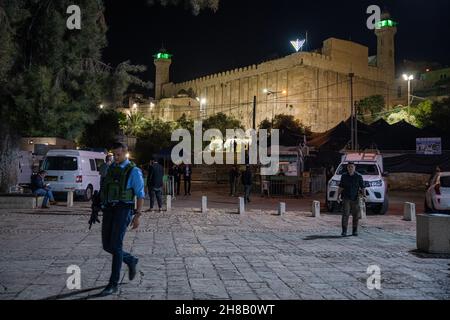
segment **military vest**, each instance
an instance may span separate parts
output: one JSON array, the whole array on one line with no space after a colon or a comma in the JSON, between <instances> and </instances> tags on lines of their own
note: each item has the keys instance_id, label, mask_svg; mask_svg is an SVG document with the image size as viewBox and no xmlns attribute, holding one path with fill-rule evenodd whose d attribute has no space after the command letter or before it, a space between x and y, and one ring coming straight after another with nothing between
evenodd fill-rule
<instances>
[{"instance_id":1,"label":"military vest","mask_svg":"<svg viewBox=\"0 0 450 320\"><path fill-rule=\"evenodd\" d=\"M115 165L110 166L107 173L106 177L104 179L103 184L101 190L101 199L103 204L112 204L122 202L128 203L134 201L134 193L132 189L127 189L128 180L130 176L132 171L136 166L135 164L130 162L125 168Z\"/></svg>"}]
</instances>

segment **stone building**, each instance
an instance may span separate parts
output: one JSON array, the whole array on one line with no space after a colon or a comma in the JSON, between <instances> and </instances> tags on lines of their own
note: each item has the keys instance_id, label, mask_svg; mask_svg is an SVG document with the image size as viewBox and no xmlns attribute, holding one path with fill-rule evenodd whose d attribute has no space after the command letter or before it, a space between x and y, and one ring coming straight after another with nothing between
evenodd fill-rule
<instances>
[{"instance_id":1,"label":"stone building","mask_svg":"<svg viewBox=\"0 0 450 320\"><path fill-rule=\"evenodd\" d=\"M384 15L375 32L377 39L377 55L370 58L368 47L349 41L333 38L325 40L322 48L313 52L300 52L278 59L259 64L206 76L182 83L171 83L169 75L172 56L165 51L158 53L154 61L156 68L155 95L157 105L152 115L167 120L176 120L184 113L194 119L201 119L220 112L231 115L240 120L248 128L253 127L253 100L256 95L256 126L265 119L271 119L278 114L287 114L292 115L315 132L324 132L350 117L351 113L351 83L353 83L353 100L357 101L372 95L383 95L388 108L403 102L406 98L401 89L405 84L395 79L395 45L396 23L391 20L388 13Z\"/></svg>"}]
</instances>

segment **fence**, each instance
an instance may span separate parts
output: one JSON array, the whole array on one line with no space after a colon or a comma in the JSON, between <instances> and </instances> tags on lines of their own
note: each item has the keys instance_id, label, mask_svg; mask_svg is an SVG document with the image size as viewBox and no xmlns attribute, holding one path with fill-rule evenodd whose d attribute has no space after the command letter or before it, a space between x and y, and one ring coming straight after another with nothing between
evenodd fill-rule
<instances>
[{"instance_id":1,"label":"fence","mask_svg":"<svg viewBox=\"0 0 450 320\"><path fill-rule=\"evenodd\" d=\"M301 192L301 181L296 177L281 177L275 176L271 177L267 176L262 178L261 183L261 191L262 195L265 195L269 197L296 197L300 196Z\"/></svg>"}]
</instances>

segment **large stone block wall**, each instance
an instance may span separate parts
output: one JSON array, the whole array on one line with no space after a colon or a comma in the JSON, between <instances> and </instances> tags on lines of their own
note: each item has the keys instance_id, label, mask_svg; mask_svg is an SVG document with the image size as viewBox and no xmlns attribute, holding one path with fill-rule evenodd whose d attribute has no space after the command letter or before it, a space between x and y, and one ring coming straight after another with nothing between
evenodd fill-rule
<instances>
[{"instance_id":1,"label":"large stone block wall","mask_svg":"<svg viewBox=\"0 0 450 320\"><path fill-rule=\"evenodd\" d=\"M288 114L292 115L316 132L324 132L350 117L351 107L349 73L354 73L354 100L357 101L372 95L379 94L384 96L388 105L393 98L394 88L385 82L383 72L376 68L368 65L368 51L367 47L347 41L331 38L324 42L323 54L307 52L296 53L283 58L248 67L225 72L178 84L168 84L164 86L164 92L170 96L175 96L183 89L187 91L191 89L200 97L207 99L206 110L208 116L220 112L234 116L242 121L247 128L252 127L253 97L257 96L257 124L278 114ZM265 88L278 93L274 95L268 95L263 92ZM288 91L286 95L282 94L284 90Z\"/></svg>"}]
</instances>

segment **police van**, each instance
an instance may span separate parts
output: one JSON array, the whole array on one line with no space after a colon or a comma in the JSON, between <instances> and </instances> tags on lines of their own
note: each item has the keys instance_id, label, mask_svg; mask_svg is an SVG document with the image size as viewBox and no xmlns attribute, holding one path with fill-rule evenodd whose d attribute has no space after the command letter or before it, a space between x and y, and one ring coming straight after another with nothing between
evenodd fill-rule
<instances>
[{"instance_id":1,"label":"police van","mask_svg":"<svg viewBox=\"0 0 450 320\"><path fill-rule=\"evenodd\" d=\"M334 175L328 183L327 190L327 208L330 213L339 208L338 201L338 190L342 175L347 172L347 167L348 163L352 162L355 164L357 172L362 175L364 181L365 191L365 199L366 207L374 212L374 213L383 215L387 213L389 205L387 182L386 182L385 178L388 174L384 172L382 155L378 152L372 151L374 152L354 153L350 152L343 155L341 162Z\"/></svg>"},{"instance_id":2,"label":"police van","mask_svg":"<svg viewBox=\"0 0 450 320\"><path fill-rule=\"evenodd\" d=\"M75 195L85 201L91 201L94 192L100 190L100 175L99 171L101 166L105 163L106 153L88 151L74 150L50 150L45 157L41 169L46 171L48 174L45 179L54 193L65 193L69 191L74 191Z\"/></svg>"}]
</instances>

